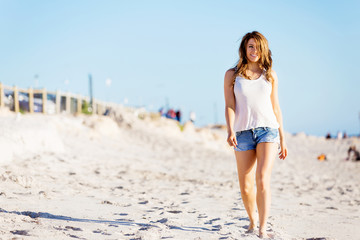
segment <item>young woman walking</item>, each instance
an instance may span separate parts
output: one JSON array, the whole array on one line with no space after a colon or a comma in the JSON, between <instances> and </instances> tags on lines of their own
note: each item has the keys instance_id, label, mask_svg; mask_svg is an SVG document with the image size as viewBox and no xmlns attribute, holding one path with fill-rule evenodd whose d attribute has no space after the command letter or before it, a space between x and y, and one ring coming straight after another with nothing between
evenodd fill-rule
<instances>
[{"instance_id":1,"label":"young woman walking","mask_svg":"<svg viewBox=\"0 0 360 240\"><path fill-rule=\"evenodd\" d=\"M271 201L270 184L271 173L277 150L280 144L280 149L279 158L284 160L287 156L287 149L285 141L282 120L282 116L278 98L278 79L274 70L272 70L272 62L271 53L266 39L261 33L254 31L245 35L242 39L239 49L239 60L236 67L230 69L226 72L224 82L225 104L225 113L228 135L227 141L229 145L234 147L242 200L250 220L248 231L253 232L257 225L256 216L256 205L258 210L259 222L259 238L267 238L266 225ZM256 179L256 194L254 187Z\"/></svg>"}]
</instances>

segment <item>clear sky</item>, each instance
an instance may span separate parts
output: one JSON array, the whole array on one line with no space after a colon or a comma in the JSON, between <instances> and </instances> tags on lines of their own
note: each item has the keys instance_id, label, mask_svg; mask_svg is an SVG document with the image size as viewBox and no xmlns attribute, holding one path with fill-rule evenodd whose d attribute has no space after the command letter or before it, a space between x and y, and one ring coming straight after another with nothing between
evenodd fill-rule
<instances>
[{"instance_id":1,"label":"clear sky","mask_svg":"<svg viewBox=\"0 0 360 240\"><path fill-rule=\"evenodd\" d=\"M360 37L360 1L331 1L327 0L307 1L133 1L38 0L0 0L0 82L10 86L42 88L67 91L88 95L88 74L92 73L95 98L120 103L127 99L130 106L145 106L150 110L156 111L167 103L175 109L181 108L184 119L188 118L190 110L196 112L198 126L214 123L225 123L224 112L223 81L225 71L236 63L238 56L237 52L241 37L249 31L258 30L266 36L273 54L273 67L279 76L279 95L286 131L293 133L302 131L314 135L325 135L329 130L333 135L338 131L345 131L349 134L360 133L359 113L360 109L359 49ZM111 79L111 86L106 85L106 79Z\"/></svg>"}]
</instances>

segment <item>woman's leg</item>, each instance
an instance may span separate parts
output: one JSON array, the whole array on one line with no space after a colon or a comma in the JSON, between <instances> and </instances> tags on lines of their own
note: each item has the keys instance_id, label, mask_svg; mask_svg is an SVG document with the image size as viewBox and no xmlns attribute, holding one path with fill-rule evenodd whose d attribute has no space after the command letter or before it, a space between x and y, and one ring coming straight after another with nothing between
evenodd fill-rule
<instances>
[{"instance_id":1,"label":"woman's leg","mask_svg":"<svg viewBox=\"0 0 360 240\"><path fill-rule=\"evenodd\" d=\"M256 198L259 216L259 225L260 223L259 233L260 237L267 237L266 230L266 226L268 215L269 215L271 199L270 184L271 173L275 158L277 150L277 143L263 142L257 145L256 152L257 163L256 178L257 191Z\"/></svg>"},{"instance_id":2,"label":"woman's leg","mask_svg":"<svg viewBox=\"0 0 360 240\"><path fill-rule=\"evenodd\" d=\"M256 206L254 186L254 167L256 160L256 155L255 150L249 150L245 151L235 151L235 153L237 164L238 175L241 193L242 200L250 220L249 229L247 230L252 231L256 226Z\"/></svg>"}]
</instances>

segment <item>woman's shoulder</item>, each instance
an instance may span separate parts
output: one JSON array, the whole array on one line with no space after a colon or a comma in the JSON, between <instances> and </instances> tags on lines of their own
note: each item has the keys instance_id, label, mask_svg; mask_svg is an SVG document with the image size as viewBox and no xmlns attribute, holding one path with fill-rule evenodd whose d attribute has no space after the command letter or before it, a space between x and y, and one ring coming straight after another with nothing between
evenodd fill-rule
<instances>
[{"instance_id":1,"label":"woman's shoulder","mask_svg":"<svg viewBox=\"0 0 360 240\"><path fill-rule=\"evenodd\" d=\"M273 77L277 77L276 71L273 69L272 68L270 72Z\"/></svg>"},{"instance_id":2,"label":"woman's shoulder","mask_svg":"<svg viewBox=\"0 0 360 240\"><path fill-rule=\"evenodd\" d=\"M227 70L225 74L225 78L233 78L235 73L235 68L231 68Z\"/></svg>"},{"instance_id":3,"label":"woman's shoulder","mask_svg":"<svg viewBox=\"0 0 360 240\"><path fill-rule=\"evenodd\" d=\"M227 70L225 74L228 75L234 75L236 70L235 68L231 68Z\"/></svg>"},{"instance_id":4,"label":"woman's shoulder","mask_svg":"<svg viewBox=\"0 0 360 240\"><path fill-rule=\"evenodd\" d=\"M278 79L276 71L273 69L271 69L270 74L272 78L272 81L273 83L277 83Z\"/></svg>"},{"instance_id":5,"label":"woman's shoulder","mask_svg":"<svg viewBox=\"0 0 360 240\"><path fill-rule=\"evenodd\" d=\"M233 85L233 81L235 72L235 68L231 68L226 71L224 79L225 79L225 83L227 83L229 85Z\"/></svg>"}]
</instances>

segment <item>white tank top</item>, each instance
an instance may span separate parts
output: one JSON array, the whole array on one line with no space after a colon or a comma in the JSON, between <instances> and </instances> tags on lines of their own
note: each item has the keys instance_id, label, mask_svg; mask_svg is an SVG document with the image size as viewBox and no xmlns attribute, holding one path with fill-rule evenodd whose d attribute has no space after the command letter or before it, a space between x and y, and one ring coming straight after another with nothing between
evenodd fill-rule
<instances>
[{"instance_id":1,"label":"white tank top","mask_svg":"<svg viewBox=\"0 0 360 240\"><path fill-rule=\"evenodd\" d=\"M235 118L234 127L234 131L237 132L247 130L254 128L261 127L280 128L273 110L270 96L272 91L272 84L266 79L263 73L258 79L254 80L249 80L239 76L236 77L234 87L234 91L236 102Z\"/></svg>"}]
</instances>

